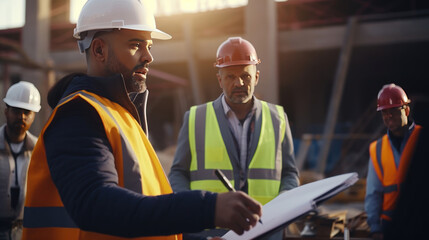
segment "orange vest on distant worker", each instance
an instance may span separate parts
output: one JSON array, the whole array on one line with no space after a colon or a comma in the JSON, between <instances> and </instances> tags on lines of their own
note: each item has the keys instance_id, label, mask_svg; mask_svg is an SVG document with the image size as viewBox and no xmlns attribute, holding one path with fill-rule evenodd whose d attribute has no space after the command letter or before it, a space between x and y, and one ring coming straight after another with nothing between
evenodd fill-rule
<instances>
[{"instance_id":1,"label":"orange vest on distant worker","mask_svg":"<svg viewBox=\"0 0 429 240\"><path fill-rule=\"evenodd\" d=\"M99 114L115 158L115 166L118 176L118 185L131 190L148 196L152 196L171 193L171 188L157 157L151 145L139 124L131 114L120 105L107 99L85 91L79 91L68 96L56 107L44 128L34 149L28 172L27 194L24 213L24 221L23 240L109 240L130 239L86 231L79 229L67 213L60 198L59 194L52 180L47 162L43 137L44 132L52 121L58 109L68 102L80 98L88 102ZM136 239L153 239L182 240L182 235L173 235L169 236L133 238ZM137 174L141 181L133 181ZM137 166L140 172L132 171Z\"/></svg>"},{"instance_id":2,"label":"orange vest on distant worker","mask_svg":"<svg viewBox=\"0 0 429 240\"><path fill-rule=\"evenodd\" d=\"M417 143L419 133L422 127L416 124L404 148L400 158L399 167L397 168L395 163L394 156L390 142L387 133L381 138L371 143L369 150L372 162L376 173L383 186L383 202L381 218L387 220L391 220L392 214L395 207L396 200L399 195L400 187L404 180Z\"/></svg>"}]
</instances>

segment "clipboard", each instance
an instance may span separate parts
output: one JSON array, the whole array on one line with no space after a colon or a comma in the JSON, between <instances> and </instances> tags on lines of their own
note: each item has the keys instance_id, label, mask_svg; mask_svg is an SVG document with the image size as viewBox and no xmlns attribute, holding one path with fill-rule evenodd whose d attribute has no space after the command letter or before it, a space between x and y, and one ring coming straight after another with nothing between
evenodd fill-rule
<instances>
[{"instance_id":1,"label":"clipboard","mask_svg":"<svg viewBox=\"0 0 429 240\"><path fill-rule=\"evenodd\" d=\"M295 220L311 211L315 210L323 202L351 186L358 180L358 174L354 172L331 177L303 185L283 193L279 195L262 207L262 215L261 219L263 224L258 222L253 228L245 232L241 236L231 230L221 237L227 240L242 240L257 239L265 236L286 226Z\"/></svg>"}]
</instances>

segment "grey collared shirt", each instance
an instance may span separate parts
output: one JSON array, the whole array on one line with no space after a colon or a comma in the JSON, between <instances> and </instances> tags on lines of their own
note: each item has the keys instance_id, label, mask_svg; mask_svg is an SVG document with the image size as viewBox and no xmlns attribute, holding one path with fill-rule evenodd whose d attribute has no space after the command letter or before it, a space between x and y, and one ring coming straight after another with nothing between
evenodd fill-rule
<instances>
[{"instance_id":1,"label":"grey collared shirt","mask_svg":"<svg viewBox=\"0 0 429 240\"><path fill-rule=\"evenodd\" d=\"M256 111L254 104L251 110L247 115L243 123L238 119L236 115L226 102L224 94L222 97L222 103L224 110L225 115L228 120L230 128L238 144L240 155L240 165L243 170L246 169L247 156L248 150L248 145L249 141L248 137L250 126L252 122L253 117Z\"/></svg>"}]
</instances>

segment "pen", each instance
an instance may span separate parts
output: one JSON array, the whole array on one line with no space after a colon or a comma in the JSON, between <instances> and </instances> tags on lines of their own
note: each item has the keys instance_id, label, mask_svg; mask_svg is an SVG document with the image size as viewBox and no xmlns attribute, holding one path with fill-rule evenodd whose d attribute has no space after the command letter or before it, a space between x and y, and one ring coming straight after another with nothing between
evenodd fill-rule
<instances>
[{"instance_id":1,"label":"pen","mask_svg":"<svg viewBox=\"0 0 429 240\"><path fill-rule=\"evenodd\" d=\"M214 171L216 175L223 184L228 190L229 191L236 192L236 191L229 180L228 179L222 172L220 169L215 169ZM262 225L262 222L260 218L259 221Z\"/></svg>"},{"instance_id":2,"label":"pen","mask_svg":"<svg viewBox=\"0 0 429 240\"><path fill-rule=\"evenodd\" d=\"M230 182L226 177L221 171L222 170L216 169L215 168L215 173L216 175L223 184L228 190L229 191L236 192L236 191Z\"/></svg>"}]
</instances>

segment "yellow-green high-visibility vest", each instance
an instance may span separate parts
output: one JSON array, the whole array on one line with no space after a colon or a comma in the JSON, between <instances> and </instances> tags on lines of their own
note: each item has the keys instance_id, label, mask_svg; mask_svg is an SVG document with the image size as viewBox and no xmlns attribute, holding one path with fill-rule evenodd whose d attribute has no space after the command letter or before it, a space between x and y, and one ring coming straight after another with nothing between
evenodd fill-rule
<instances>
[{"instance_id":1,"label":"yellow-green high-visibility vest","mask_svg":"<svg viewBox=\"0 0 429 240\"><path fill-rule=\"evenodd\" d=\"M219 127L218 120L212 102L205 104L191 107L189 118L189 141L192 158L190 168L190 188L193 190L206 190L216 192L226 192L227 190L214 174L214 169L221 169L234 186L233 174L234 170L227 149ZM248 194L263 204L268 202L278 195L280 186L282 163L282 149L281 144L283 140L286 126L283 107L262 101L262 115L261 130L257 147L254 154L251 159L247 173L248 189ZM235 144L231 142L226 144Z\"/></svg>"}]
</instances>

